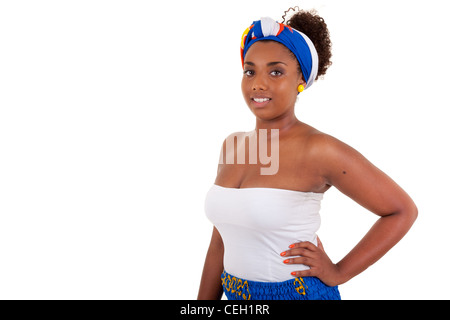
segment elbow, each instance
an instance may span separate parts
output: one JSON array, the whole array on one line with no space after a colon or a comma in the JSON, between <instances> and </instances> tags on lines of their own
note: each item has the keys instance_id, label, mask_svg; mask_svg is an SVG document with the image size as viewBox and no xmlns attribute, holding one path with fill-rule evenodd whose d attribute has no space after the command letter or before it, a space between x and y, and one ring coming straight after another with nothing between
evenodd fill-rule
<instances>
[{"instance_id":1,"label":"elbow","mask_svg":"<svg viewBox=\"0 0 450 320\"><path fill-rule=\"evenodd\" d=\"M405 235L414 223L418 217L418 209L414 202L410 198L409 201L405 201L398 206L397 209L390 214L386 215L385 217L392 216L390 217L395 217L396 222L395 224L397 229L401 230Z\"/></svg>"},{"instance_id":2,"label":"elbow","mask_svg":"<svg viewBox=\"0 0 450 320\"><path fill-rule=\"evenodd\" d=\"M413 219L413 222L417 219L418 215L418 210L417 206L413 203L413 211L412 215Z\"/></svg>"},{"instance_id":3,"label":"elbow","mask_svg":"<svg viewBox=\"0 0 450 320\"><path fill-rule=\"evenodd\" d=\"M409 218L411 221L411 225L414 223L418 216L418 209L416 205L413 201L411 198L406 207L407 208L406 210L408 213Z\"/></svg>"},{"instance_id":4,"label":"elbow","mask_svg":"<svg viewBox=\"0 0 450 320\"><path fill-rule=\"evenodd\" d=\"M403 210L400 211L403 218L403 223L408 229L411 228L414 223L418 217L418 209L414 202L412 200L405 206L404 206Z\"/></svg>"},{"instance_id":5,"label":"elbow","mask_svg":"<svg viewBox=\"0 0 450 320\"><path fill-rule=\"evenodd\" d=\"M418 210L417 206L413 203L413 209L412 207L410 215L411 217L411 225L413 224L418 217Z\"/></svg>"}]
</instances>

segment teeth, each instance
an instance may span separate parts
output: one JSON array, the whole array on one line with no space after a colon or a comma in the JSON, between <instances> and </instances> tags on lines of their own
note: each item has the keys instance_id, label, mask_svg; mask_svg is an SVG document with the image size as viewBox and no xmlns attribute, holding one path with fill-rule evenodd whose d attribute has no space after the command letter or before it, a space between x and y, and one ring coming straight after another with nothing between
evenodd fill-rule
<instances>
[{"instance_id":1,"label":"teeth","mask_svg":"<svg viewBox=\"0 0 450 320\"><path fill-rule=\"evenodd\" d=\"M256 102L260 103L271 100L268 98L254 98L253 100Z\"/></svg>"}]
</instances>

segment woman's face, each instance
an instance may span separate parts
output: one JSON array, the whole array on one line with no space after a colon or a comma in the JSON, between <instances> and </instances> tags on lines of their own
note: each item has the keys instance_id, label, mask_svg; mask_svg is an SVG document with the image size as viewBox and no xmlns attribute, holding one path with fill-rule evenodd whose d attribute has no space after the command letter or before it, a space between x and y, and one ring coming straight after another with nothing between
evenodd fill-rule
<instances>
[{"instance_id":1,"label":"woman's face","mask_svg":"<svg viewBox=\"0 0 450 320\"><path fill-rule=\"evenodd\" d=\"M244 61L244 72L241 86L244 99L251 110L255 115L264 119L276 118L285 113L294 107L298 91L297 89L300 84L306 85L301 75L298 71L298 62L284 45L274 41L258 41L251 46L247 52Z\"/></svg>"}]
</instances>

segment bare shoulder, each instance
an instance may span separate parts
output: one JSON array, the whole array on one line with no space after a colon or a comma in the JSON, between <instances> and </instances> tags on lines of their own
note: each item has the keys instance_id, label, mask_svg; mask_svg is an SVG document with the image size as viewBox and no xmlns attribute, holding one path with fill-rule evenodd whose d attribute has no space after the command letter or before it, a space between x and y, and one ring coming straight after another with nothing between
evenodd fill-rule
<instances>
[{"instance_id":1,"label":"bare shoulder","mask_svg":"<svg viewBox=\"0 0 450 320\"><path fill-rule=\"evenodd\" d=\"M309 148L313 148L315 150L320 150L327 147L334 147L342 143L341 141L329 134L322 132L315 128L308 125L305 125L304 133L303 134L305 138L306 143Z\"/></svg>"},{"instance_id":2,"label":"bare shoulder","mask_svg":"<svg viewBox=\"0 0 450 320\"><path fill-rule=\"evenodd\" d=\"M235 138L235 137L239 137L237 138L244 136L249 133L242 131L238 131L236 132L230 133L223 141L223 145L225 145L226 141L231 139L231 140Z\"/></svg>"},{"instance_id":3,"label":"bare shoulder","mask_svg":"<svg viewBox=\"0 0 450 320\"><path fill-rule=\"evenodd\" d=\"M323 180L327 185L336 187L340 191L367 209L379 215L385 215L393 212L397 212L406 206L414 206L412 201L403 189L396 184L393 180L352 147L331 135L327 134L308 126L304 126L303 133L298 135L302 143L300 146L307 155L307 163Z\"/></svg>"},{"instance_id":4,"label":"bare shoulder","mask_svg":"<svg viewBox=\"0 0 450 320\"><path fill-rule=\"evenodd\" d=\"M242 141L242 138L249 133L242 131L238 131L230 134L226 137L224 139L222 143L219 160L218 168L218 172L219 172L221 168L225 166L226 163L224 159L226 158L227 154L231 154L233 155L237 153L237 149L239 141ZM237 142L236 144L235 138L237 138Z\"/></svg>"},{"instance_id":5,"label":"bare shoulder","mask_svg":"<svg viewBox=\"0 0 450 320\"><path fill-rule=\"evenodd\" d=\"M336 182L336 177L341 177L342 174L346 175L354 171L354 166L358 164L363 164L366 166L371 166L370 162L356 150L348 144L329 134L320 131L312 127L308 126L304 134L304 150L308 157L309 162L314 164L314 166L320 174L327 182L327 184L332 185Z\"/></svg>"},{"instance_id":6,"label":"bare shoulder","mask_svg":"<svg viewBox=\"0 0 450 320\"><path fill-rule=\"evenodd\" d=\"M321 159L324 160L330 159L336 160L337 157L350 156L356 156L360 157L361 155L353 148L344 142L329 134L320 131L314 128L310 127L305 136L305 146L308 153L316 161Z\"/></svg>"},{"instance_id":7,"label":"bare shoulder","mask_svg":"<svg viewBox=\"0 0 450 320\"><path fill-rule=\"evenodd\" d=\"M237 145L235 142L235 138L237 138L238 142L242 140L241 139L247 135L249 133L242 131L236 131L238 132L234 132L228 135L223 141L221 149L221 152L225 152L227 144L228 144L229 148L230 146L234 146L235 149Z\"/></svg>"}]
</instances>

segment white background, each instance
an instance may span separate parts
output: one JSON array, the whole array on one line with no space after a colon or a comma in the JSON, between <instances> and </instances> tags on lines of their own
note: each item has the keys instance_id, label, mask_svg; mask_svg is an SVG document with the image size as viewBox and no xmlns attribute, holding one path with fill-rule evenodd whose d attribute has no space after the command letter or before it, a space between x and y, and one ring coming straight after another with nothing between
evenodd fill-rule
<instances>
[{"instance_id":1,"label":"white background","mask_svg":"<svg viewBox=\"0 0 450 320\"><path fill-rule=\"evenodd\" d=\"M307 9L316 8L328 24L333 44L333 64L325 77L303 93L295 108L299 119L351 145L401 185L413 198L419 209L419 218L405 238L375 265L339 288L344 299L449 299L448 255L450 212L448 203L449 121L448 75L450 71L448 37L450 26L446 1L431 0L425 1L246 1L17 1L0 2L0 299L195 299L212 228L204 213L204 196L214 181L222 140L232 132L254 130L255 119L242 98L240 89L241 69L239 51L240 38L244 29L263 15L280 21L284 10L297 4ZM355 245L376 220L375 216L332 188L326 193L322 207L322 224L319 234L330 257L337 262Z\"/></svg>"}]
</instances>

